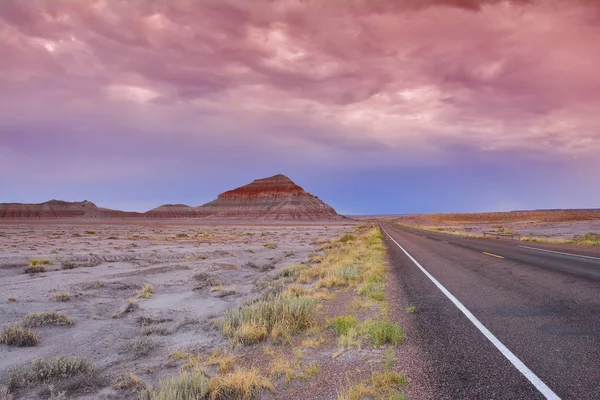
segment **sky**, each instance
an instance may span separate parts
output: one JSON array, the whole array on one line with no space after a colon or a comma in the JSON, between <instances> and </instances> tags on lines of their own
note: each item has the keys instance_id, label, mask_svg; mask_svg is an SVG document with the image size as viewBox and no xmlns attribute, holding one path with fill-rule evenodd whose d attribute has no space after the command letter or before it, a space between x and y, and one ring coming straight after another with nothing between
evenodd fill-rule
<instances>
[{"instance_id":1,"label":"sky","mask_svg":"<svg viewBox=\"0 0 600 400\"><path fill-rule=\"evenodd\" d=\"M593 0L252 0L1 0L0 5L0 202L42 202L53 198L73 201L90 200L103 207L142 211L167 203L204 204L224 191L280 172L345 214L501 211L544 208L600 208L600 2Z\"/></svg>"}]
</instances>

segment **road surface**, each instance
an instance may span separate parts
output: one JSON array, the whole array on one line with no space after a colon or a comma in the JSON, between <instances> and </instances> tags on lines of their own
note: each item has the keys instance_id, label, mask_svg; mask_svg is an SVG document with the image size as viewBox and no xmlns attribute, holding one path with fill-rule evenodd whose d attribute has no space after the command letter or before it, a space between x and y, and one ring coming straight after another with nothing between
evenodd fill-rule
<instances>
[{"instance_id":1,"label":"road surface","mask_svg":"<svg viewBox=\"0 0 600 400\"><path fill-rule=\"evenodd\" d=\"M471 239L402 227L385 222L381 227L391 263L410 303L416 306L414 339L425 351L428 377L440 399L600 399L600 255L597 249L591 249L531 244L516 241Z\"/></svg>"}]
</instances>

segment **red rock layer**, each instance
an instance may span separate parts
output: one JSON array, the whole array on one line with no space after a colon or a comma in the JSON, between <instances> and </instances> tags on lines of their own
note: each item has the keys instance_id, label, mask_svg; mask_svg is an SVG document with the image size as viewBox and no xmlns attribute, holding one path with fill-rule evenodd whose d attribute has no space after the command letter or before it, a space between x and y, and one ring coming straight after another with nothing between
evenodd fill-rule
<instances>
[{"instance_id":1,"label":"red rock layer","mask_svg":"<svg viewBox=\"0 0 600 400\"><path fill-rule=\"evenodd\" d=\"M276 175L268 178L258 179L247 185L223 193L215 200L195 209L198 217L212 219L297 220L327 220L344 218L336 213L334 209L323 202L315 196L307 192L284 175Z\"/></svg>"}]
</instances>

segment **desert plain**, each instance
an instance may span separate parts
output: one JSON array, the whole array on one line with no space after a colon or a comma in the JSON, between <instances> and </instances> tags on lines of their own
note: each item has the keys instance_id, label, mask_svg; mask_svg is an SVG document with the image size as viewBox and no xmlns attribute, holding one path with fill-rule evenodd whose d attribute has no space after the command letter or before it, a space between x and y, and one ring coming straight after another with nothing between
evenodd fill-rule
<instances>
[{"instance_id":1,"label":"desert plain","mask_svg":"<svg viewBox=\"0 0 600 400\"><path fill-rule=\"evenodd\" d=\"M156 391L147 393L145 398L161 398L158 389L170 379L200 372L207 377L229 379L239 371L248 371L256 375L247 392L212 392L212 398L305 398L306 394L318 388L318 398L338 398L360 379L368 381L374 367L392 362L395 346L368 342L351 336L346 344L339 342L339 330L332 325L331 317L353 313L365 320L378 313L389 314L388 305L365 297L360 301L351 275L346 281L327 283L334 276L319 269L324 257L334 259L353 253L348 248L376 246L379 268L383 267L383 251L378 230L352 221L292 223L206 223L200 225L194 221L51 220L47 221L3 221L0 228L0 327L23 326L36 332L37 344L0 345L0 388L12 399L138 399L145 388ZM319 299L316 317L300 329L300 336L281 336L269 328L268 336L248 339L225 333L221 322L226 314L242 307L275 298L285 291L285 296ZM47 379L20 375L38 360L53 360L57 357L73 360L85 359L83 370ZM406 386L405 376L391 374L394 387ZM293 276L302 269L311 271L303 281ZM349 326L357 321L350 316Z\"/></svg>"},{"instance_id":2,"label":"desert plain","mask_svg":"<svg viewBox=\"0 0 600 400\"><path fill-rule=\"evenodd\" d=\"M110 371L106 379L124 374L134 373L145 379L156 379L169 370L160 368L174 349L215 349L228 345L229 340L210 326L210 321L226 311L259 294L261 278L285 266L302 263L322 244L353 229L349 224L287 226L283 225L259 226L229 225L198 226L191 224L140 223L136 225L104 224L95 221L89 223L65 224L3 224L0 228L0 327L19 321L27 314L54 311L75 319L75 325L38 327L39 343L36 347L16 347L0 346L0 380L6 381L9 371L36 358L61 355L86 357L101 370ZM155 348L143 357L132 353L126 348L128 341L142 336L152 340ZM88 398L127 398L136 396L119 394L110 384L104 390L101 383L90 382L92 389ZM27 274L23 271L33 259L48 260L43 272ZM153 292L149 299L139 298L138 293L147 285L151 285ZM58 293L65 293L69 300L59 301L52 297ZM126 312L130 299L136 302L135 310ZM30 395L34 398L41 394L33 390Z\"/></svg>"}]
</instances>

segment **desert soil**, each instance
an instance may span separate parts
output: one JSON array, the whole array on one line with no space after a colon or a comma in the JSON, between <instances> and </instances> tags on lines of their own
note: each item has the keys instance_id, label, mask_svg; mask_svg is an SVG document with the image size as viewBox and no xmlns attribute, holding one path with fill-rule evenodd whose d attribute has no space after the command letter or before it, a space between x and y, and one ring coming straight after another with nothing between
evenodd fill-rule
<instances>
[{"instance_id":1,"label":"desert soil","mask_svg":"<svg viewBox=\"0 0 600 400\"><path fill-rule=\"evenodd\" d=\"M6 383L11 369L28 363L35 358L61 355L87 357L102 371L108 383L97 391L78 393L70 398L93 399L113 399L138 398L131 392L115 390L111 385L118 377L132 372L146 382L155 383L159 378L176 374L177 368L168 366L169 354L175 349L209 350L230 345L229 340L210 323L227 310L259 295L261 278L285 266L303 263L321 244L353 230L352 224L308 224L297 226L289 224L253 226L239 225L152 224L47 222L40 224L14 222L0 224L0 328L20 321L26 313L53 311L68 315L77 321L73 327L35 327L41 341L34 347L16 347L0 345L0 383ZM135 359L122 347L128 340L139 336L144 324L149 324L167 333L150 335L159 346L147 356ZM120 314L146 283L153 285L154 293L149 299L135 299L140 308L134 312ZM47 259L51 262L42 273L26 274L24 270L30 259ZM39 387L19 392L18 398L39 398ZM58 302L51 297L56 292L69 293L70 301ZM60 269L63 263L73 263L74 269ZM17 301L9 301L8 296L13 296Z\"/></svg>"},{"instance_id":2,"label":"desert soil","mask_svg":"<svg viewBox=\"0 0 600 400\"><path fill-rule=\"evenodd\" d=\"M600 232L600 212L577 213L555 212L500 213L448 214L412 215L392 219L402 224L424 227L447 232L480 236L487 231L495 231L502 227L506 231L517 233L524 237L530 237L554 240L570 240L577 235L584 235L591 232Z\"/></svg>"}]
</instances>

